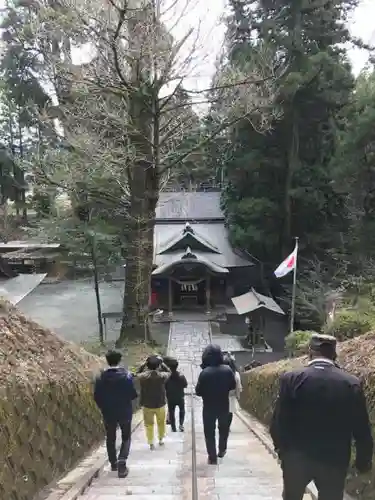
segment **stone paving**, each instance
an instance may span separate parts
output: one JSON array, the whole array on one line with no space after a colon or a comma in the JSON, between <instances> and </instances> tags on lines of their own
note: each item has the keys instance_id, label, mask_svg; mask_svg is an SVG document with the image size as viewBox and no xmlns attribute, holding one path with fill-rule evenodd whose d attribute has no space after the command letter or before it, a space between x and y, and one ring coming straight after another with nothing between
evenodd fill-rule
<instances>
[{"instance_id":1,"label":"stone paving","mask_svg":"<svg viewBox=\"0 0 375 500\"><path fill-rule=\"evenodd\" d=\"M197 475L199 496L200 500L233 500L237 499L266 500L280 500L282 496L282 480L280 467L263 445L236 416L234 417L229 438L227 455L215 466L207 465L207 454L206 456L202 421L198 412L196 420Z\"/></svg>"},{"instance_id":2,"label":"stone paving","mask_svg":"<svg viewBox=\"0 0 375 500\"><path fill-rule=\"evenodd\" d=\"M171 323L170 328L168 354L175 357L179 360L179 368L185 375L188 381L189 386L187 392L191 392L200 372L201 357L203 349L210 343L210 326L208 322L190 322L186 321L181 323L177 322Z\"/></svg>"},{"instance_id":3,"label":"stone paving","mask_svg":"<svg viewBox=\"0 0 375 500\"><path fill-rule=\"evenodd\" d=\"M130 471L127 479L118 479L116 474L107 468L80 499L85 500L119 500L129 496L134 500L192 500L192 447L191 424L191 397L187 395L185 433L168 433L164 447L158 447L153 453L147 448L143 427L138 428L133 435L131 452L128 464ZM216 466L208 465L204 440L200 398L194 397L197 461L197 476L199 500L233 500L237 499L266 500L280 500L282 496L282 485L280 467L263 445L239 418L235 417L233 423L228 445L228 453ZM186 376L192 390L198 375L202 349L210 342L210 328L208 323L200 322L171 323L169 342L169 354L177 357L180 361L180 367Z\"/></svg>"}]
</instances>

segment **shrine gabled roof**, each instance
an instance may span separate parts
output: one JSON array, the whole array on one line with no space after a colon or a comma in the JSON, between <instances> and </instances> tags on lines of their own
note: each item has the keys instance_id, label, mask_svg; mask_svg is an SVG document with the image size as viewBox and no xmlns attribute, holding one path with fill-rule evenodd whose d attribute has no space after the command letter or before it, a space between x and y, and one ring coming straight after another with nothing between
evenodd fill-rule
<instances>
[{"instance_id":1,"label":"shrine gabled roof","mask_svg":"<svg viewBox=\"0 0 375 500\"><path fill-rule=\"evenodd\" d=\"M198 232L187 222L182 230L178 229L176 233L168 240L165 243L158 251L159 255L188 247L193 248L193 250L197 250L206 251L214 253L221 253L217 247L210 242Z\"/></svg>"},{"instance_id":2,"label":"shrine gabled roof","mask_svg":"<svg viewBox=\"0 0 375 500\"><path fill-rule=\"evenodd\" d=\"M281 308L274 300L274 298L263 295L255 291L253 287L249 292L231 299L235 307L238 314L240 315L252 312L260 308L265 308L273 312L283 315L285 315L284 311Z\"/></svg>"},{"instance_id":3,"label":"shrine gabled roof","mask_svg":"<svg viewBox=\"0 0 375 500\"><path fill-rule=\"evenodd\" d=\"M243 254L234 250L229 241L228 230L222 222L205 222L203 223L192 224L194 231L200 235L204 235L204 239L217 249L217 252L198 249L192 249L195 255L209 258L210 261L222 267L229 268L254 266L253 262ZM176 235L176 232L182 232L186 223L175 224L156 223L154 233L154 256L153 261L154 265L158 267L174 260L176 255L182 255L186 248L182 246L179 250L170 250L164 253L163 251Z\"/></svg>"},{"instance_id":4,"label":"shrine gabled roof","mask_svg":"<svg viewBox=\"0 0 375 500\"><path fill-rule=\"evenodd\" d=\"M221 266L211 261L207 256L208 255L201 252L192 252L188 246L184 251L174 252L172 257L170 254L169 257L170 257L167 262L158 266L152 273L152 275L161 275L168 272L174 267L179 264L191 264L202 264L215 273L222 274L230 272L226 267Z\"/></svg>"}]
</instances>

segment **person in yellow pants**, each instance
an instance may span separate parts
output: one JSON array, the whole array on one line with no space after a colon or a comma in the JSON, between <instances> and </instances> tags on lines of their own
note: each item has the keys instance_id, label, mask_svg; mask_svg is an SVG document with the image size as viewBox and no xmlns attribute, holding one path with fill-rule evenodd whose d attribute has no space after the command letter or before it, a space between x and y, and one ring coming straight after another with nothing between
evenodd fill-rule
<instances>
[{"instance_id":1,"label":"person in yellow pants","mask_svg":"<svg viewBox=\"0 0 375 500\"><path fill-rule=\"evenodd\" d=\"M147 440L151 450L155 449L154 438L154 424L156 418L159 444L160 446L164 445L164 439L166 432L166 396L165 385L170 373L169 369L163 364L160 357L154 355L147 358L145 369L137 375L140 382L140 404L143 409L143 417Z\"/></svg>"}]
</instances>

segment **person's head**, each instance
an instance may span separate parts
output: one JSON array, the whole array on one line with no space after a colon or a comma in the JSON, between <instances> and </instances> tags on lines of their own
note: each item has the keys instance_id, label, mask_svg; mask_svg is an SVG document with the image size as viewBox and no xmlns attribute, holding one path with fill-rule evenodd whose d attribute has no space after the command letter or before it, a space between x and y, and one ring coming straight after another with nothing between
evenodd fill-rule
<instances>
[{"instance_id":1,"label":"person's head","mask_svg":"<svg viewBox=\"0 0 375 500\"><path fill-rule=\"evenodd\" d=\"M337 342L335 337L327 335L313 334L310 340L309 347L309 355L310 359L321 358L325 358L335 362L337 355L336 348Z\"/></svg>"},{"instance_id":2,"label":"person's head","mask_svg":"<svg viewBox=\"0 0 375 500\"><path fill-rule=\"evenodd\" d=\"M177 359L170 359L168 366L172 373L177 371L179 363L178 363Z\"/></svg>"},{"instance_id":3,"label":"person's head","mask_svg":"<svg viewBox=\"0 0 375 500\"><path fill-rule=\"evenodd\" d=\"M178 366L178 363L176 359L176 358L169 356L164 356L163 359L164 364L170 369L172 370L172 366L173 368L175 365ZM177 362L177 365L176 364Z\"/></svg>"},{"instance_id":4,"label":"person's head","mask_svg":"<svg viewBox=\"0 0 375 500\"><path fill-rule=\"evenodd\" d=\"M224 363L228 365L235 374L238 370L235 363L235 358L229 353L227 353L224 357Z\"/></svg>"},{"instance_id":5,"label":"person's head","mask_svg":"<svg viewBox=\"0 0 375 500\"><path fill-rule=\"evenodd\" d=\"M220 346L215 344L211 344L205 348L202 354L202 362L201 367L204 368L210 366L218 366L224 363L224 360L223 353Z\"/></svg>"},{"instance_id":6,"label":"person's head","mask_svg":"<svg viewBox=\"0 0 375 500\"><path fill-rule=\"evenodd\" d=\"M157 370L160 366L162 361L160 357L156 355L152 355L147 358L146 365L149 370Z\"/></svg>"},{"instance_id":7,"label":"person's head","mask_svg":"<svg viewBox=\"0 0 375 500\"><path fill-rule=\"evenodd\" d=\"M106 360L107 362L110 367L118 366L122 358L122 356L120 352L115 350L111 350L107 352L106 356Z\"/></svg>"}]
</instances>

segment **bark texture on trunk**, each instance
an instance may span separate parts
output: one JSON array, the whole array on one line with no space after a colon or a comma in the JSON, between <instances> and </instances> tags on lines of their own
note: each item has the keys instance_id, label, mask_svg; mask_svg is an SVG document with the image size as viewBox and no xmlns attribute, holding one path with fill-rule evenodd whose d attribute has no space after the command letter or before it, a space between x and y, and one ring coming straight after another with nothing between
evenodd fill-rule
<instances>
[{"instance_id":1,"label":"bark texture on trunk","mask_svg":"<svg viewBox=\"0 0 375 500\"><path fill-rule=\"evenodd\" d=\"M123 307L123 318L118 345L123 344L127 338L143 338L147 341L149 336L148 329L149 303L151 274L153 265L153 246L155 215L155 211L159 193L159 176L151 139L152 135L153 116L150 112L152 103L141 92L135 92L131 97L131 120L134 132L131 136L131 143L136 153L136 159L129 175L130 205L127 228L126 247L124 251L126 258L126 268L125 289Z\"/></svg>"}]
</instances>

